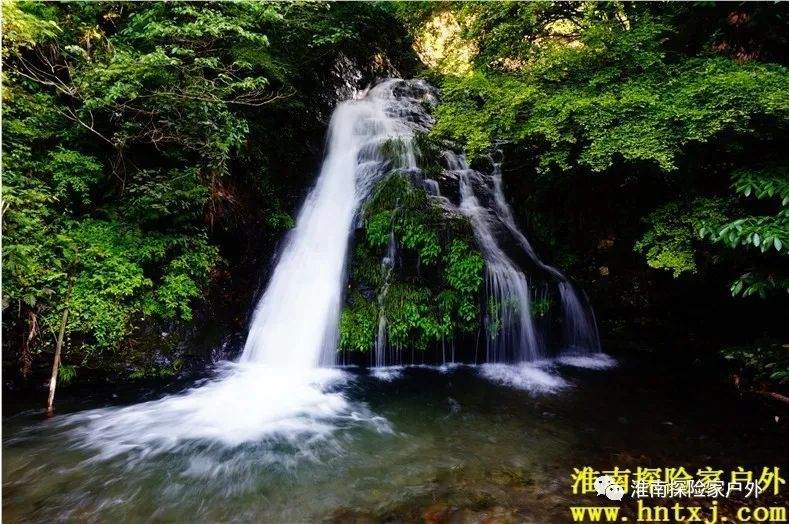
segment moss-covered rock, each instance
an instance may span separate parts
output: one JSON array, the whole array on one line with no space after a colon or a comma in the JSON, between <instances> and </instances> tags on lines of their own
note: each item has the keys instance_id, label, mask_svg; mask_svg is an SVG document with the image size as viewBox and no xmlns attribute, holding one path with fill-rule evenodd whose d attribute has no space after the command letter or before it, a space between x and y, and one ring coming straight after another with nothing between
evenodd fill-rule
<instances>
[{"instance_id":1,"label":"moss-covered rock","mask_svg":"<svg viewBox=\"0 0 789 524\"><path fill-rule=\"evenodd\" d=\"M458 215L449 214L429 197L410 175L393 174L377 184L362 211L362 226L355 236L356 241L350 266L348 300L342 315L340 330L340 349L350 351L366 351L374 347L380 318L385 317L387 339L393 347L425 350L432 344L453 339L458 334L473 331L480 325L480 307L484 262L476 247L470 225L466 219ZM395 254L392 260L384 260L393 241Z\"/></svg>"}]
</instances>

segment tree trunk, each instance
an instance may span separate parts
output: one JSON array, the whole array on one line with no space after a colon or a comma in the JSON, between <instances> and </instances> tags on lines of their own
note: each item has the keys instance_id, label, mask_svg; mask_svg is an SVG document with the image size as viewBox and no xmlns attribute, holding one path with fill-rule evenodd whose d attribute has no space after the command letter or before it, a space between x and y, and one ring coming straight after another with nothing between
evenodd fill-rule
<instances>
[{"instance_id":1,"label":"tree trunk","mask_svg":"<svg viewBox=\"0 0 789 524\"><path fill-rule=\"evenodd\" d=\"M70 299L76 273L77 263L78 258L75 258L71 275L69 280L65 298L65 305L55 349L55 353L53 361L52 372L50 380L47 407L47 415L52 416L54 412L54 399L57 382L58 372L60 364L62 347L69 314Z\"/></svg>"},{"instance_id":2,"label":"tree trunk","mask_svg":"<svg viewBox=\"0 0 789 524\"><path fill-rule=\"evenodd\" d=\"M68 306L64 311L60 327L60 329L56 345L55 354L53 362L52 371L49 387L49 393L47 407L47 415L52 416L54 412L53 406L58 374L62 346L69 313Z\"/></svg>"},{"instance_id":3,"label":"tree trunk","mask_svg":"<svg viewBox=\"0 0 789 524\"><path fill-rule=\"evenodd\" d=\"M20 371L23 378L26 379L30 376L32 369L32 350L39 331L37 320L37 316L34 310L28 310L28 320L27 324L28 332L26 335L23 333L22 349L20 354L19 361Z\"/></svg>"}]
</instances>

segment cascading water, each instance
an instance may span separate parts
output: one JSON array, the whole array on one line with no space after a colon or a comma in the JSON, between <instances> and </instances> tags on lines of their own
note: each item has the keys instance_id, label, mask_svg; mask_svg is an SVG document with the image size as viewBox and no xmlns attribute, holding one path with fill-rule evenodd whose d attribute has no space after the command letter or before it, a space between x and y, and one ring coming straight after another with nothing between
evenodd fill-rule
<instances>
[{"instance_id":1,"label":"cascading water","mask_svg":"<svg viewBox=\"0 0 789 524\"><path fill-rule=\"evenodd\" d=\"M502 230L509 229L533 257L528 241L518 232L501 191L500 181L468 168L463 157L447 153L450 174L458 180L461 197L458 207L440 194L439 184L421 179L413 137L428 130L434 121L426 108L435 102L432 90L422 81L387 80L337 107L331 121L326 156L314 189L310 192L286 241L268 286L254 312L247 341L239 362L221 363L214 378L184 393L119 409L98 409L64 417L58 423L70 427L79 438L78 445L100 449L99 458L129 453L144 456L216 440L230 446L275 439L297 449L300 454L311 455L309 447L326 438L341 424L365 422L381 431L386 429L386 422L370 413L363 405L352 404L337 387L347 379L347 372L326 367L335 363L337 333L348 244L359 206L377 182L394 172L407 172L423 182L436 200L469 218L487 263L487 290L497 313L488 316L489 344L486 362L527 362L544 356L544 344L537 331L530 310L530 289L525 275L497 242ZM559 287L567 318L582 319L568 323L568 344L589 347L594 320L567 280L558 271L537 261L540 266L560 281ZM402 362L401 348L386 348L386 319L382 314L374 359L377 365ZM392 270L396 245L393 238L383 264L386 271ZM479 192L498 201L496 205L481 205ZM539 378L550 388L555 387L555 377Z\"/></svg>"},{"instance_id":2,"label":"cascading water","mask_svg":"<svg viewBox=\"0 0 789 524\"><path fill-rule=\"evenodd\" d=\"M481 370L481 374L492 381L537 392L560 390L569 385L551 369L557 364L598 368L611 367L614 361L601 353L596 325L591 308L581 297L569 280L557 269L542 262L516 224L511 209L505 199L502 187L500 163L494 163L493 173L489 176L469 168L464 156L447 150L443 155L447 165L444 177L457 180L460 202L457 206L441 194L438 181L424 180L423 185L436 201L447 210L460 213L469 218L476 239L486 261L486 303L487 359ZM547 360L549 333L539 331L531 310L532 296L544 302L550 298L550 285L530 286L525 273L505 252L500 242L507 232L514 239L532 265L553 280L559 295L562 333L560 356L555 360ZM547 331L549 323L542 322L542 328ZM484 198L486 204L482 205L479 198Z\"/></svg>"},{"instance_id":3,"label":"cascading water","mask_svg":"<svg viewBox=\"0 0 789 524\"><path fill-rule=\"evenodd\" d=\"M378 298L379 308L379 323L373 355L375 367L383 367L386 362L387 338L386 330L387 326L387 320L385 315L384 306L385 301L390 282L391 274L394 268L396 253L396 241L394 233L392 231L386 252L381 262L381 267L384 274L384 285Z\"/></svg>"},{"instance_id":4,"label":"cascading water","mask_svg":"<svg viewBox=\"0 0 789 524\"><path fill-rule=\"evenodd\" d=\"M474 183L484 183L481 174L470 169L462 155L446 152L445 156L450 172L457 177L460 191L460 199L459 212L470 219L475 236L485 258L486 266L486 290L489 304L486 325L488 336L487 362L508 362L531 361L543 356L543 349L537 335L530 309L530 291L526 276L504 252L496 240L494 217L489 210L481 205L474 191Z\"/></svg>"},{"instance_id":5,"label":"cascading water","mask_svg":"<svg viewBox=\"0 0 789 524\"><path fill-rule=\"evenodd\" d=\"M477 242L485 259L486 273L486 305L487 313L485 321L487 349L483 362L494 363L530 362L548 357L550 348L558 345L560 355L570 355L600 352L600 345L596 324L591 307L586 299L561 271L541 261L525 236L517 227L512 211L505 198L502 185L501 163L493 161L493 174L486 175L469 167L464 156L449 150L444 152L444 159L447 165L443 178L457 181L459 192L458 204L454 203L441 193L441 185L437 180L422 178L420 169L412 168L414 182L420 184L433 200L450 212L461 214L469 219ZM371 360L378 367L401 364L403 360L401 352L388 347L386 334L387 322L381 307L375 347ZM532 298L543 304L551 304L553 296L558 296L559 325L561 340L551 340L551 317L545 310L539 315L546 318L535 319L532 310ZM528 261L538 272L530 278L502 247L501 240L508 236L515 241ZM447 364L445 342L441 343L441 363ZM379 301L385 296L390 268ZM454 363L454 339L452 339L452 359ZM544 281L536 286L530 279Z\"/></svg>"},{"instance_id":6,"label":"cascading water","mask_svg":"<svg viewBox=\"0 0 789 524\"><path fill-rule=\"evenodd\" d=\"M415 131L423 131L429 123L427 114L419 105L420 100L431 95L424 83L389 80L372 88L361 98L340 104L333 114L330 126L327 152L318 182L302 208L266 291L260 300L253 317L242 360L277 367L313 368L334 363L337 329L344 278L343 274L351 226L361 200L382 174L396 170L415 170L417 166L411 139ZM386 141L400 140L399 147L392 148L396 154L384 156L382 149Z\"/></svg>"},{"instance_id":7,"label":"cascading water","mask_svg":"<svg viewBox=\"0 0 789 524\"><path fill-rule=\"evenodd\" d=\"M504 195L502 184L501 162L494 162L491 176L496 213L501 221L520 245L529 259L533 264L558 281L559 296L561 305L563 334L562 349L566 352L597 352L601 350L598 332L593 310L586 299L580 295L576 288L562 272L540 260L530 243L516 225L512 211Z\"/></svg>"},{"instance_id":8,"label":"cascading water","mask_svg":"<svg viewBox=\"0 0 789 524\"><path fill-rule=\"evenodd\" d=\"M500 240L506 232L517 242L531 264L555 282L560 304L562 338L560 345L562 354L595 353L600 351L599 336L591 307L561 271L541 261L525 236L518 228L503 192L500 162L493 162L493 173L489 176L469 168L464 156L447 150L443 155L447 165L446 176L457 180L461 202L456 206L447 198L441 195L438 183L433 180L423 180L424 187L443 207L466 216L470 219L475 236L486 260L486 291L488 308L486 322L488 349L486 362L526 362L547 357L547 337L537 329L531 310L532 294L544 301L550 295L544 285L539 288L530 285L525 274L501 247ZM481 205L479 195L490 201L488 205Z\"/></svg>"},{"instance_id":9,"label":"cascading water","mask_svg":"<svg viewBox=\"0 0 789 524\"><path fill-rule=\"evenodd\" d=\"M59 423L73 427L81 445L100 449L99 457L110 457L131 451L143 456L194 445L202 441L218 441L231 446L271 439L297 447L297 454L311 455L310 447L332 432L340 421L367 422L380 431L386 428L385 421L369 413L362 405L352 405L335 387L347 377L341 370L319 367L333 365L347 249L358 205L380 178L390 172L416 170L413 136L428 129L433 121L423 106L435 102L431 88L422 81L388 80L337 106L331 121L325 159L314 189L310 192L286 241L268 286L256 308L240 362L222 364L214 380L183 393L117 410L99 409L64 417Z\"/></svg>"}]
</instances>

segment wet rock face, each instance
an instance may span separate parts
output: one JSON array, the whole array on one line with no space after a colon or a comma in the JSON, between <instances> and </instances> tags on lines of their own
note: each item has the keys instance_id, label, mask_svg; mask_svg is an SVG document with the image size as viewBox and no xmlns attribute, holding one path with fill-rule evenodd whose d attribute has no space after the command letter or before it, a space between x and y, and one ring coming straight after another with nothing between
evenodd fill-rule
<instances>
[{"instance_id":1,"label":"wet rock face","mask_svg":"<svg viewBox=\"0 0 789 524\"><path fill-rule=\"evenodd\" d=\"M393 61L387 54L379 53L371 55L340 51L335 57L329 68L328 74L324 76L320 97L323 107L321 113L324 120L328 120L332 110L339 102L357 97L359 93L376 84L383 79L392 78L404 78L412 76L414 72L414 65L408 57L401 56L399 61ZM396 92L395 95L414 95L415 93ZM431 111L437 103L437 97L430 107ZM408 86L401 86L400 90L408 90ZM435 92L435 88L430 88Z\"/></svg>"},{"instance_id":2,"label":"wet rock face","mask_svg":"<svg viewBox=\"0 0 789 524\"><path fill-rule=\"evenodd\" d=\"M357 61L349 57L343 53L340 53L332 66L331 71L332 79L329 81L333 87L334 100L337 101L353 98L360 88L365 75ZM327 94L332 91L331 87L327 90Z\"/></svg>"}]
</instances>

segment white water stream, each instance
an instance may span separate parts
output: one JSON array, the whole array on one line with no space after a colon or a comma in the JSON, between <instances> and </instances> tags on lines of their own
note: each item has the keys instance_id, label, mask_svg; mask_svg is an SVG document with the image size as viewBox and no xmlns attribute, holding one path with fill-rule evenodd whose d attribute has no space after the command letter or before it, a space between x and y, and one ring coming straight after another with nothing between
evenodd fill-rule
<instances>
[{"instance_id":1,"label":"white water stream","mask_svg":"<svg viewBox=\"0 0 789 524\"><path fill-rule=\"evenodd\" d=\"M511 209L504 197L500 164L494 162L492 175L486 175L469 167L464 156L447 150L444 154L449 176L457 181L459 189L459 202L457 206L441 195L437 182L430 180L424 182L425 186L443 207L466 216L470 220L475 237L486 261L487 330L487 363L519 363L535 361L549 356L545 336L538 331L530 304L535 294L546 299L545 290L537 290L529 281L529 277L505 252L500 243L501 237L508 233L541 275L553 281L558 295L561 326L560 353L565 354L597 353L601 350L593 312L588 303L561 271L541 261L528 240L517 226ZM480 198L485 198L485 204L480 202Z\"/></svg>"},{"instance_id":2,"label":"white water stream","mask_svg":"<svg viewBox=\"0 0 789 524\"><path fill-rule=\"evenodd\" d=\"M215 441L228 447L277 440L275 461L311 455L316 444L325 444L337 428L360 423L380 432L390 431L387 421L371 413L363 404L350 402L341 389L350 376L336 367L337 330L345 281L345 269L349 240L360 204L378 181L392 172L418 173L414 136L429 129L433 120L424 106L436 103L431 89L422 81L387 80L337 106L330 123L325 157L319 177L298 214L295 226L286 239L267 287L254 311L246 344L239 362L222 364L214 378L180 394L121 408L101 408L56 418L55 423L69 427L79 447L97 449L97 460L123 455L131 462L164 452L187 450ZM486 361L495 364L484 369L483 376L522 388L522 384L508 376L509 370L496 367L505 362L523 363L545 356L529 307L529 284L526 276L498 245L494 225L503 222L529 251L531 247L515 226L496 178L496 206L482 206L473 186L488 183L481 174L468 168L462 157L448 154L450 170L459 178L461 201L456 209L470 219L486 261L488 295L499 303L496 332L490 339ZM516 374L524 384L543 383L542 391L562 386L548 371L538 372L530 368ZM373 363L380 367L387 364L386 319L381 315ZM390 272L395 262L396 244L393 236L382 264ZM587 314L578 300L565 309L572 315ZM438 183L427 182L432 194L441 199ZM575 321L575 332L586 333L589 326Z\"/></svg>"},{"instance_id":3,"label":"white water stream","mask_svg":"<svg viewBox=\"0 0 789 524\"><path fill-rule=\"evenodd\" d=\"M371 414L363 405L349 403L338 387L349 378L344 371L326 368L335 363L337 330L343 292L345 260L354 219L361 201L380 177L396 170L408 171L416 168L415 152L411 142L416 133L426 131L433 121L422 105L435 103L431 89L422 81L388 80L338 105L329 125L326 154L319 177L298 214L295 227L287 237L269 283L254 312L243 354L238 363L225 363L213 380L180 394L119 409L98 409L63 417L60 424L73 425L81 446L100 448L99 459L128 452L140 457L189 446L196 441L217 441L229 446L275 438L298 448L297 454L307 454L315 442L328 438L337 426L352 423L365 423L382 432L389 428L384 420Z\"/></svg>"},{"instance_id":4,"label":"white water stream","mask_svg":"<svg viewBox=\"0 0 789 524\"><path fill-rule=\"evenodd\" d=\"M423 123L412 115L425 116L424 110L418 104L422 98L431 94L419 82L411 85L399 80L389 80L374 87L361 98L340 104L334 112L329 129L327 152L317 184L302 207L266 290L255 311L242 358L242 362L255 362L271 367L297 368L306 369L333 364L335 360L338 322L344 281L344 268L353 219L365 194L382 175L395 169L417 169L414 148L409 144L416 130L424 130ZM400 140L401 146L389 148L397 155L384 155L382 148L390 140Z\"/></svg>"}]
</instances>

